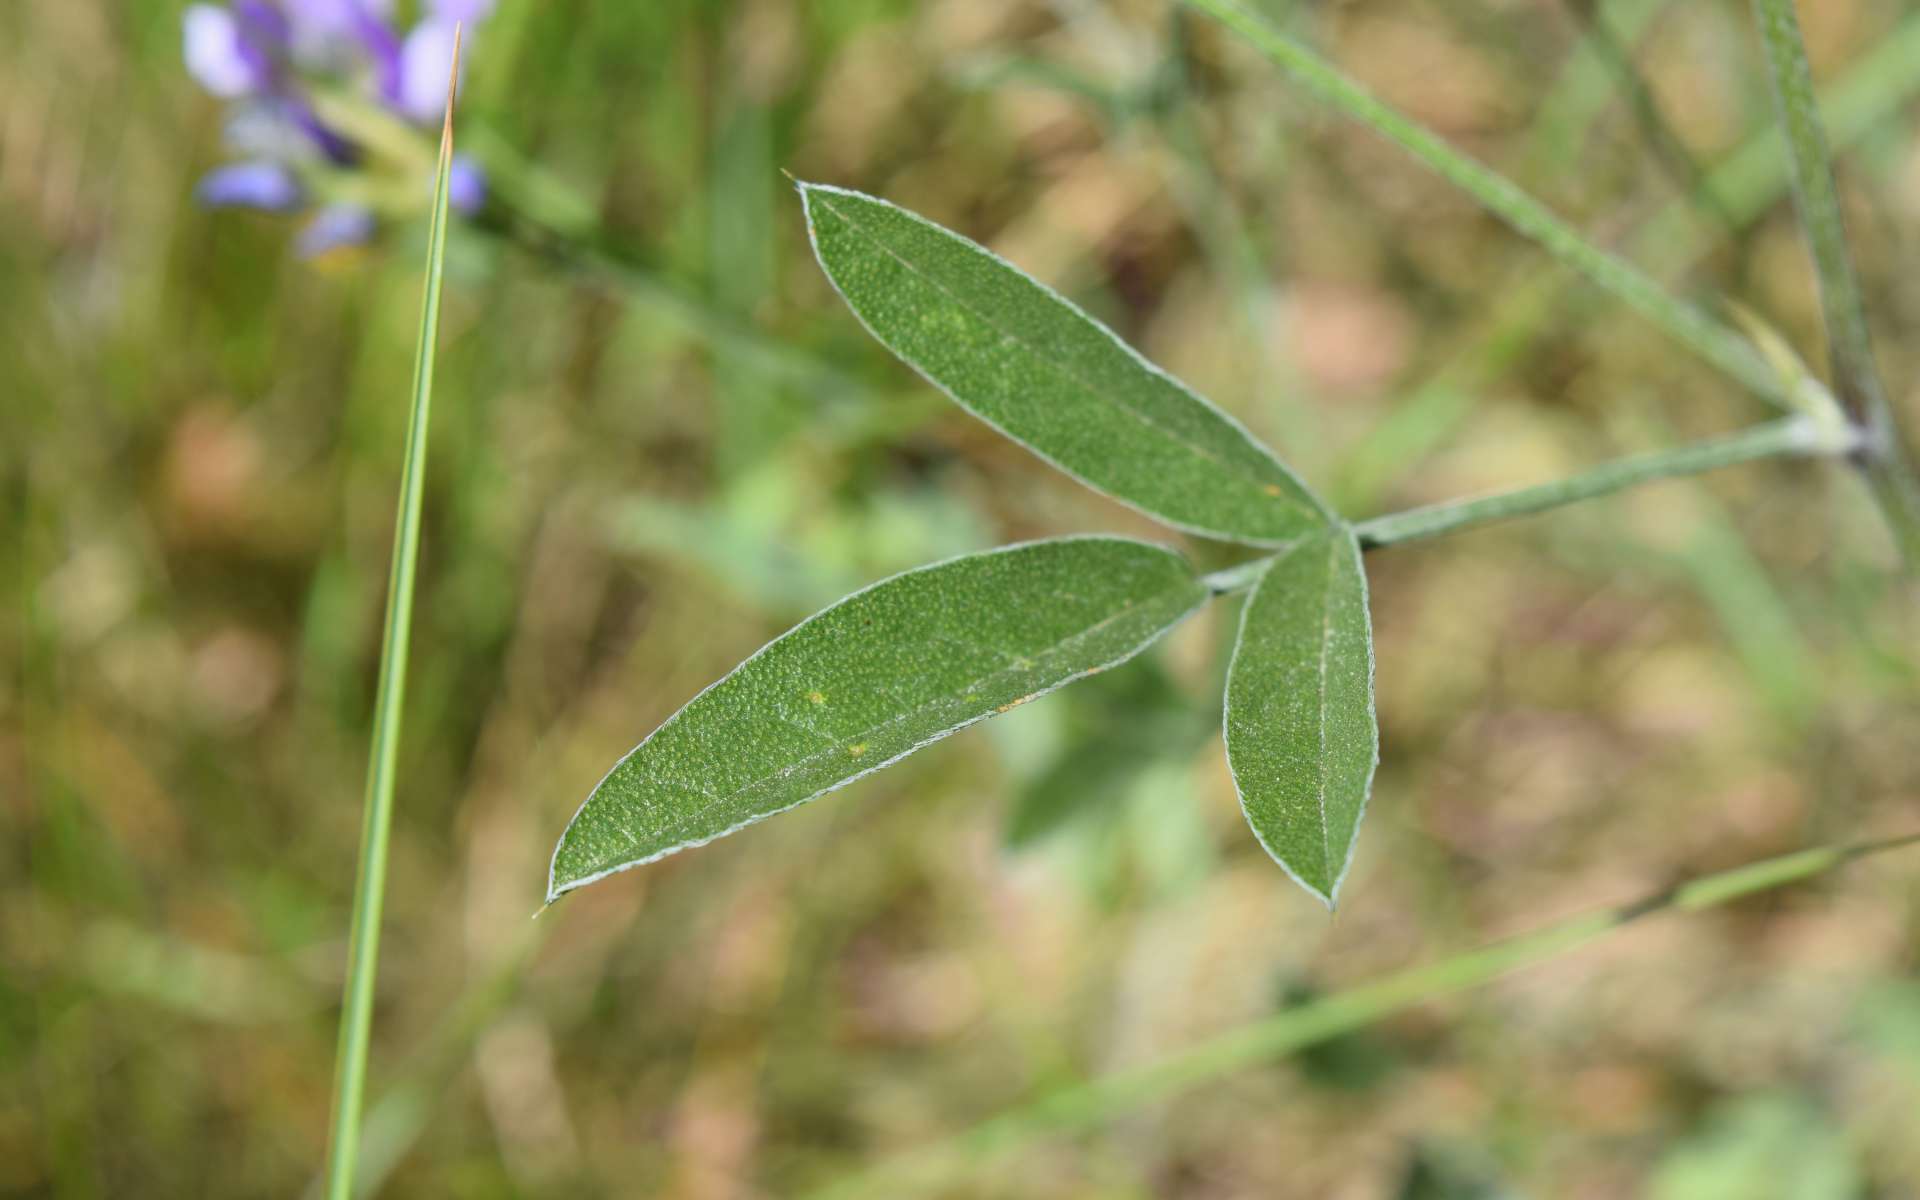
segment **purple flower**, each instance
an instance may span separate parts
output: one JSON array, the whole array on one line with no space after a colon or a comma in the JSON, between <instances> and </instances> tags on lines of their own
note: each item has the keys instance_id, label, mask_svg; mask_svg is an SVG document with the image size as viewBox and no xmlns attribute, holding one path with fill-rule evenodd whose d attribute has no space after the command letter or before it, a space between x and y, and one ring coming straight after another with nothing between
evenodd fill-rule
<instances>
[{"instance_id":1,"label":"purple flower","mask_svg":"<svg viewBox=\"0 0 1920 1200\"><path fill-rule=\"evenodd\" d=\"M443 115L448 98L455 30L453 23L430 18L419 23L407 36L401 48L400 63L400 82L396 105L403 114L422 122L438 121Z\"/></svg>"},{"instance_id":2,"label":"purple flower","mask_svg":"<svg viewBox=\"0 0 1920 1200\"><path fill-rule=\"evenodd\" d=\"M299 207L303 198L299 183L286 167L272 161L249 161L216 169L203 178L195 193L202 204L212 207L238 207L269 211L290 211Z\"/></svg>"},{"instance_id":3,"label":"purple flower","mask_svg":"<svg viewBox=\"0 0 1920 1200\"><path fill-rule=\"evenodd\" d=\"M271 76L271 64L262 47L254 41L254 31L247 29L235 11L209 4L193 4L185 11L183 23L183 52L189 73L210 93L221 98L232 99L262 91L268 86Z\"/></svg>"},{"instance_id":4,"label":"purple flower","mask_svg":"<svg viewBox=\"0 0 1920 1200\"><path fill-rule=\"evenodd\" d=\"M494 9L496 0L429 0L428 7L434 19L445 24L465 23L470 25L486 18Z\"/></svg>"},{"instance_id":5,"label":"purple flower","mask_svg":"<svg viewBox=\"0 0 1920 1200\"><path fill-rule=\"evenodd\" d=\"M305 259L315 258L334 250L363 244L371 240L376 228L376 218L372 211L360 205L348 204L334 204L320 209L298 235L296 241L296 254Z\"/></svg>"},{"instance_id":6,"label":"purple flower","mask_svg":"<svg viewBox=\"0 0 1920 1200\"><path fill-rule=\"evenodd\" d=\"M291 18L293 57L304 66L327 72L349 71L364 60L371 75L375 92L383 102L392 105L400 92L400 41L387 20L392 8L390 0L286 0Z\"/></svg>"},{"instance_id":7,"label":"purple flower","mask_svg":"<svg viewBox=\"0 0 1920 1200\"><path fill-rule=\"evenodd\" d=\"M333 181L364 166L380 169L378 146L355 144L340 127L329 125L309 97L308 78L318 76L364 87L362 94L412 122L438 125L448 96L455 22L478 22L492 11L495 0L420 0L421 20L402 37L392 24L394 0L230 0L189 4L183 20L183 54L190 74L211 94L237 103L227 127L228 143L245 161L217 169L202 180L197 193L205 205L293 211L306 204L303 179L324 194L334 192ZM380 211L360 204L332 204L317 211L298 236L296 247L307 258L371 239L381 213L408 210L404 200L381 200ZM470 215L484 206L487 188L483 171L463 156L450 166L449 204Z\"/></svg>"},{"instance_id":8,"label":"purple flower","mask_svg":"<svg viewBox=\"0 0 1920 1200\"><path fill-rule=\"evenodd\" d=\"M483 169L466 155L456 155L449 164L448 195L449 205L454 209L468 215L476 214L484 205L487 188L486 178Z\"/></svg>"},{"instance_id":9,"label":"purple flower","mask_svg":"<svg viewBox=\"0 0 1920 1200\"><path fill-rule=\"evenodd\" d=\"M369 28L376 26L385 29L392 6L390 0L283 0L291 24L293 44L303 57L363 40Z\"/></svg>"}]
</instances>

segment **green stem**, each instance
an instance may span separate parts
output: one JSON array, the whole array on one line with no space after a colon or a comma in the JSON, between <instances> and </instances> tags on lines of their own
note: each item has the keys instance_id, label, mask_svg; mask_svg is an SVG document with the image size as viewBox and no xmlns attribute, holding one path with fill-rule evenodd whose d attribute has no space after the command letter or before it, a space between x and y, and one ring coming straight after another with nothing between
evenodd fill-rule
<instances>
[{"instance_id":1,"label":"green stem","mask_svg":"<svg viewBox=\"0 0 1920 1200\"><path fill-rule=\"evenodd\" d=\"M424 475L447 228L448 184L452 145L452 97L450 93L443 129L428 243L428 256L385 616L373 730L338 1048L326 1178L327 1200L347 1200L353 1194L364 1097L399 742L424 491ZM456 29L452 79L458 79L459 34Z\"/></svg>"},{"instance_id":2,"label":"green stem","mask_svg":"<svg viewBox=\"0 0 1920 1200\"><path fill-rule=\"evenodd\" d=\"M1672 295L1635 266L1595 245L1508 179L1451 147L1443 139L1382 101L1321 56L1233 0L1185 0L1235 31L1317 98L1375 130L1466 193L1515 229L1665 330L1670 335L1758 394L1782 404L1786 399L1780 377L1739 333Z\"/></svg>"},{"instance_id":3,"label":"green stem","mask_svg":"<svg viewBox=\"0 0 1920 1200\"><path fill-rule=\"evenodd\" d=\"M1911 449L1882 384L1872 348L1865 308L1847 241L1830 153L1820 119L1793 0L1752 0L1767 52L1776 97L1794 171L1795 196L1815 268L1838 401L1866 436L1856 457L1910 566L1920 566L1920 475L1914 468Z\"/></svg>"},{"instance_id":4,"label":"green stem","mask_svg":"<svg viewBox=\"0 0 1920 1200\"><path fill-rule=\"evenodd\" d=\"M1523 352L1546 325L1566 284L1565 277L1546 275L1509 290L1459 354L1410 394L1351 453L1336 493L1344 508L1366 509L1415 463L1451 435L1472 410L1472 394L1486 390L1496 373ZM1895 116L1920 85L1911 65L1920 54L1920 13L1906 18L1819 96L1828 136L1834 145L1843 147L1863 140ZM1761 218L1791 182L1779 124L1771 122L1714 165L1703 180L1743 230ZM1708 250L1689 201L1674 199L1623 241L1634 260L1660 263L1662 272L1671 278L1695 264ZM1564 84L1542 106L1534 157L1547 170L1568 169L1550 148L1563 144L1575 147L1565 163L1574 163L1581 140L1576 134L1600 71L1595 62L1573 68L1583 79ZM1660 0L1619 0L1622 28L1651 19Z\"/></svg>"},{"instance_id":5,"label":"green stem","mask_svg":"<svg viewBox=\"0 0 1920 1200\"><path fill-rule=\"evenodd\" d=\"M1293 1007L1150 1064L1058 1090L985 1121L951 1141L857 1175L813 1194L813 1200L882 1193L897 1196L931 1190L955 1175L1049 1135L1089 1128L1246 1068L1271 1061L1359 1029L1417 1004L1472 988L1571 951L1645 917L1665 911L1697 911L1824 874L1858 858L1920 843L1920 833L1854 845L1819 847L1705 876L1655 893L1635 902L1593 913Z\"/></svg>"},{"instance_id":6,"label":"green stem","mask_svg":"<svg viewBox=\"0 0 1920 1200\"><path fill-rule=\"evenodd\" d=\"M1814 265L1839 399L1858 424L1876 427L1884 418L1885 401L1874 360L1864 304L1847 243L1829 150L1819 117L1793 0L1752 0L1767 52L1775 97L1794 171L1794 192Z\"/></svg>"},{"instance_id":7,"label":"green stem","mask_svg":"<svg viewBox=\"0 0 1920 1200\"><path fill-rule=\"evenodd\" d=\"M1466 527L1529 515L1609 494L1655 480L1696 474L1769 457L1843 452L1851 446L1850 439L1835 436L1810 417L1789 417L1726 436L1621 459L1564 479L1480 497L1444 502L1359 522L1354 529L1364 548L1376 548L1450 533Z\"/></svg>"}]
</instances>

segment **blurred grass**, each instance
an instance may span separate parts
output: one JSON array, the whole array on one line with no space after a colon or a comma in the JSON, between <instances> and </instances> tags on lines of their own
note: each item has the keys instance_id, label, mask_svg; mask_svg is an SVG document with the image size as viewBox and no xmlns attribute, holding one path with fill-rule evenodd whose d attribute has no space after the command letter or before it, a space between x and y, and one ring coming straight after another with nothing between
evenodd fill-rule
<instances>
[{"instance_id":1,"label":"blurred grass","mask_svg":"<svg viewBox=\"0 0 1920 1200\"><path fill-rule=\"evenodd\" d=\"M1754 405L1378 142L1318 110L1219 32L1145 0L507 2L475 40L469 122L559 181L666 294L576 277L469 230L454 230L400 797L367 1152L387 1138L390 1195L784 1195L958 1130L1036 1091L1162 1056L1282 1005L1706 869L1902 827L1919 792L1920 613L1854 485L1812 469L1760 467L1374 559L1384 762L1348 904L1331 924L1291 890L1243 830L1214 738L1008 852L1009 807L1103 729L1130 692L1063 693L775 823L596 888L530 926L552 837L605 766L694 692L818 602L902 566L1038 533L1153 530L967 422L869 343L817 275L779 168L888 196L981 239L1069 293L1282 447L1309 478L1367 512L1548 477L1609 455L1744 423ZM319 1162L400 435L422 228L347 261L293 262L280 221L194 209L192 182L219 157L219 114L178 66L178 5L0 5L0 1070L0 1196L287 1195ZM1601 951L1391 1020L1368 1034L1387 1066L1346 1087L1299 1065L1263 1070L1004 1164L954 1194L1013 1196L1412 1194L1458 1175L1524 1193L1714 1195L1777 1144L1803 1146L1809 1174L1893 1195L1920 1188L1914 870L1892 857L1807 889L1626 933ZM1743 232L1733 239L1684 197L1561 5L1266 5L1353 74L1693 297L1725 290L1819 360L1812 288L1765 140L1771 103L1741 5L1605 4L1655 102ZM1801 12L1845 157L1841 185L1889 381L1911 411L1920 199L1912 18L1887 0L1832 0ZM1166 646L1165 684L1204 717L1217 687L1218 619ZM791 371L686 317L686 300L821 369Z\"/></svg>"}]
</instances>

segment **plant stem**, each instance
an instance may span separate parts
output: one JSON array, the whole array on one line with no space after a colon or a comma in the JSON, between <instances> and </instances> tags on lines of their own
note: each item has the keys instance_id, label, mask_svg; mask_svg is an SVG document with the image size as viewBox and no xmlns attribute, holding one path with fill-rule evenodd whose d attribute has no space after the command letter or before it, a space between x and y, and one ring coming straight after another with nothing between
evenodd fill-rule
<instances>
[{"instance_id":1,"label":"plant stem","mask_svg":"<svg viewBox=\"0 0 1920 1200\"><path fill-rule=\"evenodd\" d=\"M1548 274L1507 289L1461 350L1401 401L1350 453L1341 470L1334 498L1342 507L1357 510L1373 507L1390 484L1454 433L1473 410L1472 394L1486 390L1495 375L1534 342L1560 304L1569 277ZM1829 138L1838 147L1858 142L1899 112L1920 79L1909 67L1920 53L1920 13L1907 18L1819 96ZM1771 121L1711 167L1702 181L1743 232L1766 212L1791 182L1779 124ZM1676 198L1622 240L1634 260L1659 263L1670 277L1696 264L1708 248L1695 214L1696 202ZM1548 169L1573 169L1553 154L1553 145L1581 145L1577 116L1590 101L1576 99L1592 85L1565 81L1546 100L1536 121L1535 157ZM1631 0L1631 22L1644 22L1655 14L1647 0ZM1597 62L1569 71L1598 79Z\"/></svg>"},{"instance_id":2,"label":"plant stem","mask_svg":"<svg viewBox=\"0 0 1920 1200\"><path fill-rule=\"evenodd\" d=\"M1820 119L1793 0L1752 0L1770 65L1773 87L1793 166L1796 200L1814 264L1838 401L1865 436L1856 457L1910 566L1920 566L1920 475L1914 468L1911 447L1883 387L1873 353L1866 312L1847 241L1830 153Z\"/></svg>"},{"instance_id":3,"label":"plant stem","mask_svg":"<svg viewBox=\"0 0 1920 1200\"><path fill-rule=\"evenodd\" d=\"M449 178L452 144L453 87L450 83L429 232L428 257L389 582L360 849L338 1049L326 1179L327 1200L347 1200L353 1194L374 997L395 780L423 502L425 464L446 237ZM460 30L456 25L451 80L458 80Z\"/></svg>"},{"instance_id":4,"label":"plant stem","mask_svg":"<svg viewBox=\"0 0 1920 1200\"><path fill-rule=\"evenodd\" d=\"M1388 105L1307 46L1278 29L1234 0L1185 0L1232 29L1316 97L1386 137L1557 258L1620 299L1727 374L1760 395L1781 404L1786 400L1781 378L1739 333L1671 294L1629 262L1593 244L1510 180L1457 150L1428 129Z\"/></svg>"},{"instance_id":5,"label":"plant stem","mask_svg":"<svg viewBox=\"0 0 1920 1200\"><path fill-rule=\"evenodd\" d=\"M955 1139L850 1178L813 1194L813 1200L880 1193L896 1196L930 1190L964 1170L1050 1135L1088 1128L1235 1072L1274 1060L1359 1029L1416 1004L1475 987L1578 948L1640 919L1664 911L1697 911L1824 874L1854 860L1920 842L1920 833L1852 845L1819 847L1735 868L1667 888L1634 902L1582 916L1287 1009L1150 1064L1058 1090L985 1121Z\"/></svg>"},{"instance_id":6,"label":"plant stem","mask_svg":"<svg viewBox=\"0 0 1920 1200\"><path fill-rule=\"evenodd\" d=\"M1371 549L1440 535L1471 526L1528 515L1609 494L1654 480L1695 474L1769 457L1843 452L1849 445L1844 438L1837 443L1810 417L1789 417L1726 436L1621 459L1564 479L1480 497L1444 502L1365 520L1354 527L1363 547Z\"/></svg>"}]
</instances>

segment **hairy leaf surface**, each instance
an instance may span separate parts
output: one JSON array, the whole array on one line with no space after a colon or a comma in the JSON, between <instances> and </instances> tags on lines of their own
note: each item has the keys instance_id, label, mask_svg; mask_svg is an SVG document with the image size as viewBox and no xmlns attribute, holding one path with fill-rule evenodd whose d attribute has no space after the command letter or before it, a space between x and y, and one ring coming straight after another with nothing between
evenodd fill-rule
<instances>
[{"instance_id":1,"label":"hairy leaf surface","mask_svg":"<svg viewBox=\"0 0 1920 1200\"><path fill-rule=\"evenodd\" d=\"M1230 417L1150 363L1077 307L985 249L888 202L824 185L802 184L802 193L817 256L829 277L867 327L883 344L967 409L1082 481L1181 530L1251 544L1280 545L1333 523L1328 510L1292 473Z\"/></svg>"},{"instance_id":2,"label":"hairy leaf surface","mask_svg":"<svg viewBox=\"0 0 1920 1200\"><path fill-rule=\"evenodd\" d=\"M555 848L548 900L600 877L708 841L844 785L941 737L1134 656L1206 599L1209 593L1180 556L1162 547L1123 538L1083 537L1028 543L913 570L880 582L819 613L771 643L670 718L611 771L578 812Z\"/></svg>"},{"instance_id":3,"label":"hairy leaf surface","mask_svg":"<svg viewBox=\"0 0 1920 1200\"><path fill-rule=\"evenodd\" d=\"M1373 702L1373 658L1366 584L1356 538L1343 528L1306 540L1277 556L1247 599L1227 686L1225 733L1228 758L1248 821L1266 849L1296 880L1332 905L1349 863L1377 759L1377 733Z\"/></svg>"}]
</instances>

